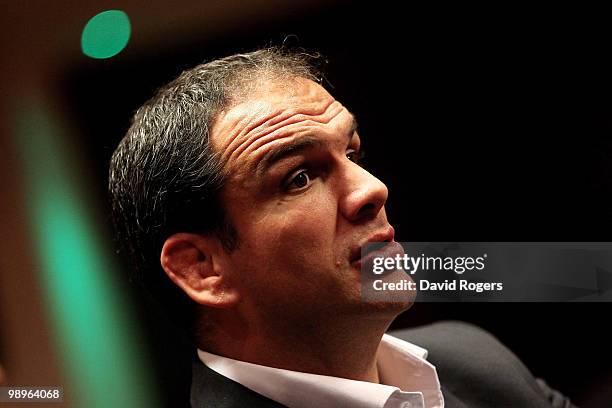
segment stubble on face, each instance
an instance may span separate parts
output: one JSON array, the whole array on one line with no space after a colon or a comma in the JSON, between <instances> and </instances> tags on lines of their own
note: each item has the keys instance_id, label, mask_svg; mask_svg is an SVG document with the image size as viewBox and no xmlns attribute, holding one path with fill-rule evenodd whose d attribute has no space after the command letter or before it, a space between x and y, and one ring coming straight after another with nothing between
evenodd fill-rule
<instances>
[{"instance_id":1,"label":"stubble on face","mask_svg":"<svg viewBox=\"0 0 612 408\"><path fill-rule=\"evenodd\" d=\"M350 266L350 245L363 240L373 227L350 225L339 212L339 201L346 190L340 171L321 174L307 191L288 195L280 186L293 167L305 161L309 165L346 170L347 164L338 165L348 146L359 146L359 139L353 128L354 120L351 113L316 83L302 78L296 78L280 83L263 83L252 96L245 100L236 100L218 115L212 127L211 142L220 155L230 176L221 198L240 238L241 246L227 261L227 266L234 269L236 279L242 285L251 309L258 310L267 317L274 314L281 318L300 320L332 316L345 313L381 313L385 310L397 314L397 308L404 309L406 305L365 305L360 301L359 272ZM257 173L257 166L271 149L288 144L310 133L326 145L325 149L297 155L285 165L277 166L263 176ZM383 207L374 225L387 223Z\"/></svg>"}]
</instances>

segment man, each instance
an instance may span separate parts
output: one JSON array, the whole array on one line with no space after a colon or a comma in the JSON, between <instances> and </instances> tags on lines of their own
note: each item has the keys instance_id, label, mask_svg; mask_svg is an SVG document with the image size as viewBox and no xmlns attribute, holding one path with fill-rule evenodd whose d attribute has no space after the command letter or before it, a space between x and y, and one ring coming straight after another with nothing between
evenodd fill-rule
<instances>
[{"instance_id":1,"label":"man","mask_svg":"<svg viewBox=\"0 0 612 408\"><path fill-rule=\"evenodd\" d=\"M273 48L216 60L187 71L162 89L136 113L132 125L113 156L109 175L115 222L143 282L166 303L173 318L185 321L199 348L194 368L191 400L192 406L331 407L428 407L501 406L534 407L569 406L569 402L534 379L516 357L489 335L466 324L447 323L396 334L417 344L384 334L394 318L412 304L411 296L386 302L362 302L359 269L362 246L369 242L394 242L394 232L386 216L387 187L359 165L360 143L355 117L320 86L307 56Z\"/></svg>"}]
</instances>

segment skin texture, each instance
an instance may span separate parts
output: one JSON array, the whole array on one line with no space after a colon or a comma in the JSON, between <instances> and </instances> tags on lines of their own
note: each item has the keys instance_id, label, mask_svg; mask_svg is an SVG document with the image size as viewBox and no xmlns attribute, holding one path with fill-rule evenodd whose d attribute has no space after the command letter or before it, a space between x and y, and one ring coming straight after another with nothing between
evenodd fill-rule
<instances>
[{"instance_id":1,"label":"skin texture","mask_svg":"<svg viewBox=\"0 0 612 408\"><path fill-rule=\"evenodd\" d=\"M411 305L411 299L372 304L360 300L360 274L354 255L356 250L375 234L391 230L384 209L388 194L386 186L357 163L360 141L352 114L315 82L300 77L278 82L261 80L261 84L248 99L236 101L218 115L212 127L211 140L230 176L221 198L237 232L239 247L228 254L215 237L192 234L176 234L167 240L161 253L161 263L169 277L201 306L200 347L214 353L249 362L293 370L377 382L376 353L381 337L395 316ZM264 163L278 148L303 146L268 167Z\"/></svg>"}]
</instances>

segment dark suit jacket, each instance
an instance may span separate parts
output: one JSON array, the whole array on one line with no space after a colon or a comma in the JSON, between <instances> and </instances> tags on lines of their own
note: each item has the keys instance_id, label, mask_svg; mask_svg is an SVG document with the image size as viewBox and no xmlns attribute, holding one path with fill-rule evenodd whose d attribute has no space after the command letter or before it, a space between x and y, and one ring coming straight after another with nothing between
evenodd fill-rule
<instances>
[{"instance_id":1,"label":"dark suit jacket","mask_svg":"<svg viewBox=\"0 0 612 408\"><path fill-rule=\"evenodd\" d=\"M568 399L550 388L542 381L535 379L529 371L515 355L490 334L475 326L460 322L440 322L435 324L389 333L394 336L421 346L429 351L427 360L435 365L440 380L446 408L488 407L537 408L573 408ZM199 361L194 363L191 396L192 407L214 407L227 408L248 407L277 408L281 405L215 372Z\"/></svg>"}]
</instances>

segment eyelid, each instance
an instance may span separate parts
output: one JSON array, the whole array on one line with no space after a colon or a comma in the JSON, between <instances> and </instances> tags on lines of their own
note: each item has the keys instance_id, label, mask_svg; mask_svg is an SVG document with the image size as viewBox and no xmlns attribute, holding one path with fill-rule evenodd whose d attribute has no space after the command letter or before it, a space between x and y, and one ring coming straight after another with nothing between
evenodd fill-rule
<instances>
[{"instance_id":1,"label":"eyelid","mask_svg":"<svg viewBox=\"0 0 612 408\"><path fill-rule=\"evenodd\" d=\"M310 169L303 165L297 168L293 171L289 172L289 174L284 180L282 184L283 190L287 192L300 191L307 188L312 181L312 177L309 173ZM302 173L306 173L309 183L305 186L300 188L292 189L290 187L296 177Z\"/></svg>"},{"instance_id":2,"label":"eyelid","mask_svg":"<svg viewBox=\"0 0 612 408\"><path fill-rule=\"evenodd\" d=\"M309 179L309 183L305 186L301 188L294 189L293 191L300 191L307 188L310 184L313 181L314 177L312 173L313 169L307 162L304 162L292 168L283 179L281 183L281 187L284 191L288 191L292 190L290 187L293 180L302 172L306 172ZM365 156L365 151L360 145L353 147L348 147L346 151L345 155L353 154L357 154L357 157L353 160L355 164L361 165L361 162Z\"/></svg>"},{"instance_id":3,"label":"eyelid","mask_svg":"<svg viewBox=\"0 0 612 408\"><path fill-rule=\"evenodd\" d=\"M358 147L356 148L348 148L346 154L347 156L352 153L356 153L358 155L357 156L354 161L355 163L360 164L360 163L364 158L366 153L364 149Z\"/></svg>"}]
</instances>

